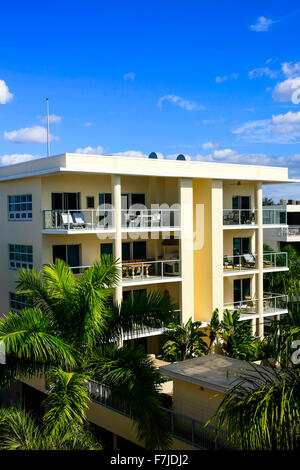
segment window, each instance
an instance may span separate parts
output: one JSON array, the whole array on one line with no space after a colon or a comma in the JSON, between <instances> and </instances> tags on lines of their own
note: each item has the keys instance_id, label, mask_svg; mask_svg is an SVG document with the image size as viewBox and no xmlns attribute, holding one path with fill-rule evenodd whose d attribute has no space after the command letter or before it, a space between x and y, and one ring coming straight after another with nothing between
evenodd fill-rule
<instances>
[{"instance_id":1,"label":"window","mask_svg":"<svg viewBox=\"0 0 300 470\"><path fill-rule=\"evenodd\" d=\"M99 193L99 206L100 206L105 209L105 208L110 209L112 204L112 194L110 193ZM107 206L109 207L106 207Z\"/></svg>"},{"instance_id":2,"label":"window","mask_svg":"<svg viewBox=\"0 0 300 470\"><path fill-rule=\"evenodd\" d=\"M22 268L26 268L31 269L33 268L33 253L32 246L26 245L21 245L9 244L9 268L14 270Z\"/></svg>"},{"instance_id":3,"label":"window","mask_svg":"<svg viewBox=\"0 0 300 470\"><path fill-rule=\"evenodd\" d=\"M122 259L123 261L130 260L138 260L145 259L147 258L146 249L146 241L137 241L132 243L128 242L122 242Z\"/></svg>"},{"instance_id":4,"label":"window","mask_svg":"<svg viewBox=\"0 0 300 470\"><path fill-rule=\"evenodd\" d=\"M26 307L28 299L27 298L25 295L21 295L10 292L9 295L9 306L10 310L15 311L19 311Z\"/></svg>"},{"instance_id":5,"label":"window","mask_svg":"<svg viewBox=\"0 0 300 470\"><path fill-rule=\"evenodd\" d=\"M70 210L79 210L80 208L80 193L70 193L65 192L61 193L52 193L52 210L61 210L65 211Z\"/></svg>"},{"instance_id":6,"label":"window","mask_svg":"<svg viewBox=\"0 0 300 470\"><path fill-rule=\"evenodd\" d=\"M13 221L18 220L32 220L32 194L27 194L25 195L20 195L8 196L8 202L9 220Z\"/></svg>"},{"instance_id":7,"label":"window","mask_svg":"<svg viewBox=\"0 0 300 470\"><path fill-rule=\"evenodd\" d=\"M80 245L78 244L76 245L53 245L53 261L54 263L57 258L66 262L67 266L74 267L78 268L80 265ZM78 269L73 269L73 273L77 274L80 270Z\"/></svg>"},{"instance_id":8,"label":"window","mask_svg":"<svg viewBox=\"0 0 300 470\"><path fill-rule=\"evenodd\" d=\"M234 302L237 302L244 301L246 296L250 296L251 295L250 284L250 278L245 278L243 279L238 279L234 280Z\"/></svg>"},{"instance_id":9,"label":"window","mask_svg":"<svg viewBox=\"0 0 300 470\"><path fill-rule=\"evenodd\" d=\"M233 253L234 255L238 255L249 254L250 252L250 238L248 237L240 237L238 238L233 238Z\"/></svg>"},{"instance_id":10,"label":"window","mask_svg":"<svg viewBox=\"0 0 300 470\"><path fill-rule=\"evenodd\" d=\"M113 254L113 244L111 243L101 243L100 248L100 255L107 254L112 256Z\"/></svg>"},{"instance_id":11,"label":"window","mask_svg":"<svg viewBox=\"0 0 300 470\"><path fill-rule=\"evenodd\" d=\"M95 205L94 200L94 196L87 196L86 201L87 209L94 209Z\"/></svg>"}]
</instances>

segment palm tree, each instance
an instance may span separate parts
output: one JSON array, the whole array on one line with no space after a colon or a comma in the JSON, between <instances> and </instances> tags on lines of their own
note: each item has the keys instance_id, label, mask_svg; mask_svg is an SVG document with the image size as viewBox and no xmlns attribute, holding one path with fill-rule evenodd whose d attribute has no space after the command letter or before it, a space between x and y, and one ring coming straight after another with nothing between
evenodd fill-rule
<instances>
[{"instance_id":1,"label":"palm tree","mask_svg":"<svg viewBox=\"0 0 300 470\"><path fill-rule=\"evenodd\" d=\"M252 369L245 372L239 377L234 385L228 390L215 415L212 419L217 417L217 426L219 430L226 427L228 439L232 446L245 450L260 450L264 449L275 450L294 450L300 448L300 369L280 368L273 366L263 367L252 364Z\"/></svg>"},{"instance_id":2,"label":"palm tree","mask_svg":"<svg viewBox=\"0 0 300 470\"><path fill-rule=\"evenodd\" d=\"M183 325L172 323L167 327L170 328L163 333L170 339L163 345L163 353L165 358L174 361L180 361L192 358L197 356L201 356L205 353L207 346L205 342L202 338L207 336L200 330L201 324L199 321L193 322L191 318Z\"/></svg>"},{"instance_id":3,"label":"palm tree","mask_svg":"<svg viewBox=\"0 0 300 470\"><path fill-rule=\"evenodd\" d=\"M102 446L97 441L87 426L79 426L74 424L63 427L57 433L49 434L43 425L30 413L20 408L7 407L3 406L0 409L0 450L101 450Z\"/></svg>"},{"instance_id":4,"label":"palm tree","mask_svg":"<svg viewBox=\"0 0 300 470\"><path fill-rule=\"evenodd\" d=\"M218 309L215 309L212 314L212 316L210 322L208 326L209 330L209 341L210 341L206 351L206 355L211 353L216 340L220 331L221 325L219 318L219 313Z\"/></svg>"},{"instance_id":5,"label":"palm tree","mask_svg":"<svg viewBox=\"0 0 300 470\"><path fill-rule=\"evenodd\" d=\"M112 303L112 291L118 279L118 262L105 254L80 276L75 276L67 265L59 259L49 265L44 266L40 272L21 269L18 275L18 292L28 297L28 307L17 313L12 312L0 322L0 338L6 345L6 366L0 369L0 387L8 386L18 378L47 377L50 393L45 402L45 423L53 432L62 428L70 422L81 424L85 417L84 411L88 400L86 389L88 381L92 379L110 387L112 395L117 394L127 400L129 410L136 423L138 434L146 448L167 448L170 444L170 436L165 416L161 414L159 388L162 379L144 350L133 350L129 345L119 346L123 334L138 326L156 327L163 322L168 324L177 305L172 305L170 298L158 292L150 295L143 294L137 299L128 299L118 304Z\"/></svg>"},{"instance_id":6,"label":"palm tree","mask_svg":"<svg viewBox=\"0 0 300 470\"><path fill-rule=\"evenodd\" d=\"M254 339L251 335L251 327L246 321L240 321L240 311L235 311L231 312L225 309L222 321L221 320L219 330L217 334L221 340L221 347L224 354L234 358L247 359L251 356L252 344L254 343Z\"/></svg>"}]
</instances>

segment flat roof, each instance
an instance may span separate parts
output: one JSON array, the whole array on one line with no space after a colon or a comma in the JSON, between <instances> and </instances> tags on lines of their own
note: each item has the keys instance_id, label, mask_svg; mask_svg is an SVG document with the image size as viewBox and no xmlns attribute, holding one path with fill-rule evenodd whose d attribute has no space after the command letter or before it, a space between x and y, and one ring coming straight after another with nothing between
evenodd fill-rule
<instances>
[{"instance_id":1,"label":"flat roof","mask_svg":"<svg viewBox=\"0 0 300 470\"><path fill-rule=\"evenodd\" d=\"M209 354L204 356L170 364L159 368L162 375L173 379L177 379L217 391L224 392L236 381L239 375L250 370L252 376L254 373L259 378L259 369L261 368L264 374L266 373L265 368L256 364L254 366L246 361L244 361L217 354Z\"/></svg>"},{"instance_id":2,"label":"flat roof","mask_svg":"<svg viewBox=\"0 0 300 470\"><path fill-rule=\"evenodd\" d=\"M163 159L152 159L105 155L98 155L65 153L60 155L46 157L12 165L6 166L0 168L0 181L4 181L23 178L64 173L109 174L185 178L256 181L260 181L265 184L288 183L293 183L300 182L300 180L292 180L288 178L288 168L265 166L224 163L189 161L182 161Z\"/></svg>"}]
</instances>

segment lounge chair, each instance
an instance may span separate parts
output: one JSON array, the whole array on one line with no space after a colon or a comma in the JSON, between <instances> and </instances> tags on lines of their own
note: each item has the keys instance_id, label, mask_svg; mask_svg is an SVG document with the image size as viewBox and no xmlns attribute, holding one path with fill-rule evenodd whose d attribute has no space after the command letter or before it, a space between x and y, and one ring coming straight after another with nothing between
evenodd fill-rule
<instances>
[{"instance_id":1,"label":"lounge chair","mask_svg":"<svg viewBox=\"0 0 300 470\"><path fill-rule=\"evenodd\" d=\"M245 254L243 255L242 256L242 262L244 267L248 267L251 268L255 267L255 263L256 264L254 256L251 254Z\"/></svg>"},{"instance_id":2,"label":"lounge chair","mask_svg":"<svg viewBox=\"0 0 300 470\"><path fill-rule=\"evenodd\" d=\"M73 225L73 219L71 213L67 212L69 213L62 213L61 215L61 219L63 227L68 229L72 227Z\"/></svg>"},{"instance_id":3,"label":"lounge chair","mask_svg":"<svg viewBox=\"0 0 300 470\"><path fill-rule=\"evenodd\" d=\"M72 214L73 222L73 228L86 228L87 224L83 215L81 212L75 212Z\"/></svg>"}]
</instances>

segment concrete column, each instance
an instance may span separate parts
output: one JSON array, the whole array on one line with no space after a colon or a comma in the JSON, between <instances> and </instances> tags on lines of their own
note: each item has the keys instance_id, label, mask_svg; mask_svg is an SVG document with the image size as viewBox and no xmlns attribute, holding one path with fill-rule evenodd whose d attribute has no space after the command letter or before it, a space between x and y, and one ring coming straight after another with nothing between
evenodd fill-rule
<instances>
[{"instance_id":1,"label":"concrete column","mask_svg":"<svg viewBox=\"0 0 300 470\"><path fill-rule=\"evenodd\" d=\"M257 333L260 338L263 338L264 334L264 330L263 303L264 299L263 298L263 220L262 197L262 183L258 182L256 188L256 194L257 216L257 221L258 227L256 241L257 267L259 271L257 275L257 310L259 315L258 322L258 329Z\"/></svg>"},{"instance_id":2,"label":"concrete column","mask_svg":"<svg viewBox=\"0 0 300 470\"><path fill-rule=\"evenodd\" d=\"M181 287L181 319L183 323L186 323L191 316L194 321L194 262L193 239L193 180L189 178L181 178L179 181L180 203L181 213L181 230L180 251L181 273L182 278Z\"/></svg>"},{"instance_id":3,"label":"concrete column","mask_svg":"<svg viewBox=\"0 0 300 470\"><path fill-rule=\"evenodd\" d=\"M118 269L120 280L114 291L114 300L116 303L120 303L122 299L122 269L121 265L122 259L122 244L121 221L121 177L117 175L112 175L111 179L112 189L112 202L114 209L114 213L115 227L116 231L113 246L114 244L114 257L120 261L120 266L119 264Z\"/></svg>"},{"instance_id":4,"label":"concrete column","mask_svg":"<svg viewBox=\"0 0 300 470\"><path fill-rule=\"evenodd\" d=\"M223 319L224 297L223 263L223 258L224 254L223 249L223 182L219 180L212 180L211 187L211 225L212 247L212 311L218 307L219 313L219 318Z\"/></svg>"}]
</instances>

